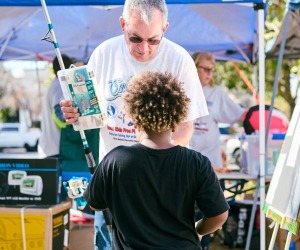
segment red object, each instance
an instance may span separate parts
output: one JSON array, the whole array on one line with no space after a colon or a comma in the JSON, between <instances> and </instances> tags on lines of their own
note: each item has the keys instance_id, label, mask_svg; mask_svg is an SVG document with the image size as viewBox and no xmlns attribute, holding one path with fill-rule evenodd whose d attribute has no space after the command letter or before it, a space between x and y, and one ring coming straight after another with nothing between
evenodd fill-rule
<instances>
[{"instance_id":1,"label":"red object","mask_svg":"<svg viewBox=\"0 0 300 250\"><path fill-rule=\"evenodd\" d=\"M286 115L281 111L275 108L273 108L272 113L269 131L269 133L286 133L287 129L288 129L289 121ZM245 131L246 134L251 134L259 130L259 105L258 105L251 107L246 114L244 119L243 124ZM265 105L265 128L266 128L268 120L269 113L270 111L270 107L269 105Z\"/></svg>"},{"instance_id":2,"label":"red object","mask_svg":"<svg viewBox=\"0 0 300 250\"><path fill-rule=\"evenodd\" d=\"M95 222L92 220L81 217L74 216L70 216L70 221L74 223L79 223L92 224Z\"/></svg>"},{"instance_id":3,"label":"red object","mask_svg":"<svg viewBox=\"0 0 300 250\"><path fill-rule=\"evenodd\" d=\"M87 214L77 210L71 209L70 212L70 221L74 223L80 223L89 224L93 224L94 222L94 216L89 214Z\"/></svg>"}]
</instances>

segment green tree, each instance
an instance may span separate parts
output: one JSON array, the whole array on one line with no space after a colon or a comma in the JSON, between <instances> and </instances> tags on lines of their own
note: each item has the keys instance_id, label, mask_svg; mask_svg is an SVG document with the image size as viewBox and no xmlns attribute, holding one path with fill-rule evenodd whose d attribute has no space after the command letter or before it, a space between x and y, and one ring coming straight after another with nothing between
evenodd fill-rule
<instances>
[{"instance_id":1,"label":"green tree","mask_svg":"<svg viewBox=\"0 0 300 250\"><path fill-rule=\"evenodd\" d=\"M281 64L276 98L278 101L282 100L282 106L280 102L279 105L284 112L285 112L290 118L294 109L296 101L296 96L292 95L290 80L291 73L297 74L299 76L300 71L299 70L300 67L299 60L284 59ZM283 1L276 1L272 0L274 1L269 1L269 5L265 31L265 37L266 41L270 40L275 39L279 32L286 10L286 3ZM273 88L274 81L278 60L277 58L273 59L266 59L266 86L268 91Z\"/></svg>"},{"instance_id":2,"label":"green tree","mask_svg":"<svg viewBox=\"0 0 300 250\"><path fill-rule=\"evenodd\" d=\"M285 113L290 118L295 106L296 97L292 95L290 83L290 77L291 73L297 74L300 78L300 60L291 60L285 59L282 63L279 78L279 84L276 93L276 97L274 106L278 108ZM285 14L286 4L284 1L276 1L272 0L268 2L268 7L265 25L265 34L264 34L266 43L270 40L275 39L279 32ZM233 66L232 62L222 62L217 64L216 82L226 87L230 90L237 89L243 90L247 93L251 94L251 92L245 84ZM270 104L272 96L273 87L277 64L277 59L266 59L265 82L265 87L266 97L265 95L266 104ZM242 72L250 82L253 82L253 65L242 63L237 63L237 65ZM255 86L257 91L258 86ZM256 65L258 68L258 61Z\"/></svg>"}]
</instances>

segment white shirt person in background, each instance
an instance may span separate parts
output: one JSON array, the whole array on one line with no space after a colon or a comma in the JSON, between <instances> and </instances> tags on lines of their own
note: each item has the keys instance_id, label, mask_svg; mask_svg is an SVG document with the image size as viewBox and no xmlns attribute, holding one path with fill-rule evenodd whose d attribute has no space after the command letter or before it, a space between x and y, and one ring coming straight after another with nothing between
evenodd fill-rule
<instances>
[{"instance_id":1,"label":"white shirt person in background","mask_svg":"<svg viewBox=\"0 0 300 250\"><path fill-rule=\"evenodd\" d=\"M221 86L214 85L213 75L215 70L215 61L212 54L204 52L194 53L192 57L193 57L195 63L206 100L207 106L209 111L209 115L198 119L194 122L195 128L193 136L190 142L190 147L195 150L207 156L212 163L215 170L217 171L222 169L223 167L220 145L220 133L218 123L224 123L233 124L241 120L246 110L231 99Z\"/></svg>"}]
</instances>

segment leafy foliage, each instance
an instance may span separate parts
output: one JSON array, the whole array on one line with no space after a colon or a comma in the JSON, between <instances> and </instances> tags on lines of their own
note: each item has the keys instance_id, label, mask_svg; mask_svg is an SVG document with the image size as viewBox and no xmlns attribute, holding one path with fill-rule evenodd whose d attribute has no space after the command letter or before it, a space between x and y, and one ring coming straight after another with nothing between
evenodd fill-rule
<instances>
[{"instance_id":1,"label":"leafy foliage","mask_svg":"<svg viewBox=\"0 0 300 250\"><path fill-rule=\"evenodd\" d=\"M291 73L298 75L300 80L300 59L298 60L283 60L279 76L279 82L278 87L275 91L276 97L274 106L280 109L289 117L291 117L295 104L296 97L292 95L290 83L290 77ZM265 25L265 34L264 34L266 43L275 38L279 33L286 9L286 3L281 0L272 0L268 2L268 7ZM226 87L231 91L238 89L243 90L247 93L251 93L251 92L241 78L233 66L232 62L219 62L217 65L217 73L215 76L216 83ZM265 82L266 104L270 104L271 100L277 65L277 59L266 59ZM254 83L253 76L253 65L242 63L237 63L237 66L250 82ZM257 91L259 91L258 86L254 86ZM258 62L256 66L258 67Z\"/></svg>"}]
</instances>

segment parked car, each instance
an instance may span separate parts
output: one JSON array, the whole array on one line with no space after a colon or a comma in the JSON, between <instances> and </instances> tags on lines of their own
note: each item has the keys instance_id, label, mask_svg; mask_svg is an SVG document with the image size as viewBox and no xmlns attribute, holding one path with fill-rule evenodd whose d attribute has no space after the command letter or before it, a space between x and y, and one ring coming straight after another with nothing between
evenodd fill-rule
<instances>
[{"instance_id":1,"label":"parked car","mask_svg":"<svg viewBox=\"0 0 300 250\"><path fill-rule=\"evenodd\" d=\"M23 124L17 123L0 123L0 149L7 148L20 148L24 147L27 151L36 151L37 149L38 142L41 132L42 131L38 128L29 128Z\"/></svg>"}]
</instances>

